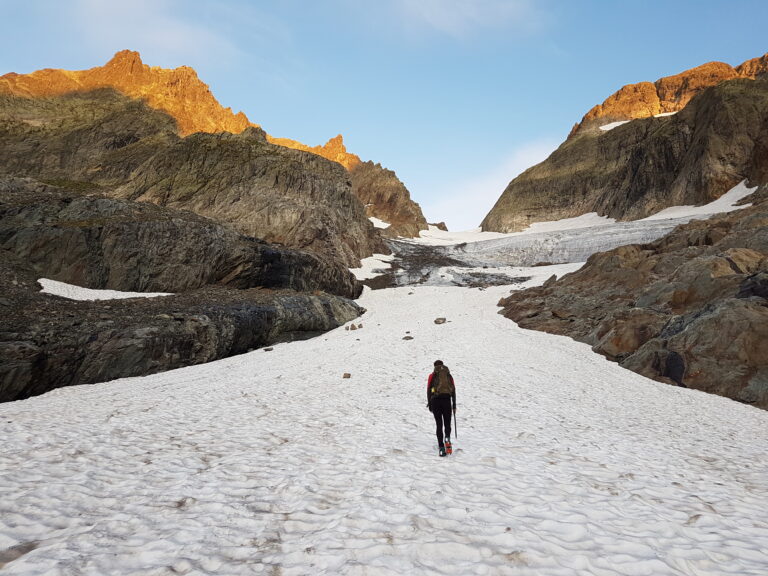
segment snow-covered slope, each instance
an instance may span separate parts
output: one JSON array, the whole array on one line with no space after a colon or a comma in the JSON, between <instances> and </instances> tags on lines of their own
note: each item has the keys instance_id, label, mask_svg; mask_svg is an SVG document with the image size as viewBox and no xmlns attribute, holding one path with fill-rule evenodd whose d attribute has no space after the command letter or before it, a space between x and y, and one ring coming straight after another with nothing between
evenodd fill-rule
<instances>
[{"instance_id":1,"label":"snow-covered slope","mask_svg":"<svg viewBox=\"0 0 768 576\"><path fill-rule=\"evenodd\" d=\"M509 288L406 287L365 293L360 303L368 309L356 331L341 328L312 340L282 344L218 362L147 377L56 390L43 396L0 406L0 560L7 575L320 574L711 575L765 575L768 564L768 462L768 413L726 399L653 382L623 369L570 339L522 330L496 313L496 302ZM458 385L458 430L453 457L437 458L433 420L425 405L425 379L437 357L450 366ZM562 268L542 267L520 272L539 282Z\"/></svg>"},{"instance_id":2,"label":"snow-covered slope","mask_svg":"<svg viewBox=\"0 0 768 576\"><path fill-rule=\"evenodd\" d=\"M714 202L701 206L681 206L663 210L643 220L624 222L619 222L590 213L578 217L549 222L536 223L523 232L508 234L491 233L476 231L450 233L431 231L419 239L401 241L421 245L439 245L446 256L465 263L469 266L529 266L545 262L552 263L583 262L593 253L612 249L622 245L651 242L666 234L679 225L696 218L706 218L716 213L727 212L747 207L750 204L736 205L740 201L749 196L756 188L748 188L744 180Z\"/></svg>"}]
</instances>

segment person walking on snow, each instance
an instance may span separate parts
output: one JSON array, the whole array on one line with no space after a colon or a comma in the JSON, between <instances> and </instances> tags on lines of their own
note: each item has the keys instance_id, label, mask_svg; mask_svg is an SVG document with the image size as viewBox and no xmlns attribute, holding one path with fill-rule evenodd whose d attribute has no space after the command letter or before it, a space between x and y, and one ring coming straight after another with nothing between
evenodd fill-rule
<instances>
[{"instance_id":1,"label":"person walking on snow","mask_svg":"<svg viewBox=\"0 0 768 576\"><path fill-rule=\"evenodd\" d=\"M439 453L441 457L452 454L451 435L451 419L456 410L456 393L454 381L447 366L440 360L435 360L434 365L434 370L429 376L427 386L427 406L433 414L436 424L436 431L439 447ZM446 431L444 436L443 429Z\"/></svg>"}]
</instances>

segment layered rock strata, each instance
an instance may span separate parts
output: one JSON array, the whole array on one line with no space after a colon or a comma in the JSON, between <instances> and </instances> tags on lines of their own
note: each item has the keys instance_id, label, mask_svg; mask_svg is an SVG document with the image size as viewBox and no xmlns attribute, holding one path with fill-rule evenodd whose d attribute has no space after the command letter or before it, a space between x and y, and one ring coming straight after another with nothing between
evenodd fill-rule
<instances>
[{"instance_id":1,"label":"layered rock strata","mask_svg":"<svg viewBox=\"0 0 768 576\"><path fill-rule=\"evenodd\" d=\"M194 70L185 66L170 70L144 64L138 52L124 50L119 52L104 66L78 71L44 69L25 75L10 73L0 77L0 94L35 99L89 92L100 89L113 89L130 98L142 101L151 109L164 112L176 121L179 134L185 136L199 132L240 134L249 128L259 128L241 112L235 113L219 104L206 84L201 81ZM294 140L265 135L267 141L273 144L314 154L340 164L351 173L361 162L360 157L347 151L340 134L323 145L311 147ZM396 202L408 206L408 211L414 214L414 220L404 227L402 231L414 229L418 231L424 218L418 205L412 202L407 190L398 179L399 187L405 192ZM378 174L382 177L383 186L388 186L392 177L388 170L379 169ZM386 204L376 211L387 214L390 207ZM367 170L369 181L373 172ZM394 216L403 214L401 209Z\"/></svg>"},{"instance_id":2,"label":"layered rock strata","mask_svg":"<svg viewBox=\"0 0 768 576\"><path fill-rule=\"evenodd\" d=\"M220 286L208 286L173 296L90 302L73 301L40 292L36 280L39 273L10 252L0 250L0 313L4 319L0 326L0 401L18 400L64 386L101 382L118 378L144 375L219 359L279 341L304 337L334 328L358 316L363 311L355 303L339 296L257 288L238 290Z\"/></svg>"},{"instance_id":3,"label":"layered rock strata","mask_svg":"<svg viewBox=\"0 0 768 576\"><path fill-rule=\"evenodd\" d=\"M338 326L358 316L363 310L346 298L358 296L362 288L346 268L323 261L314 255L270 245L191 213L66 190L27 179L5 178L0 179L0 348L0 401L20 399L66 385L100 382L121 377L142 375L218 359L284 339L312 335ZM92 288L107 288L123 291L181 292L172 296L95 302L77 302L42 293L36 279L44 277Z\"/></svg>"},{"instance_id":4,"label":"layered rock strata","mask_svg":"<svg viewBox=\"0 0 768 576\"><path fill-rule=\"evenodd\" d=\"M593 212L619 220L632 220L645 217L667 207L678 205L701 205L716 199L743 179L749 179L753 185L768 181L768 79L747 80L737 79L720 83L699 93L678 113L671 116L635 120L607 131L581 130L567 140L545 161L529 169L512 181L481 224L483 230L502 232L521 231L534 222L556 220Z\"/></svg>"},{"instance_id":5,"label":"layered rock strata","mask_svg":"<svg viewBox=\"0 0 768 576\"><path fill-rule=\"evenodd\" d=\"M273 245L238 233L227 227L189 212L64 190L28 179L6 179L0 179L0 249L14 253L41 276L89 288L142 292L178 292L191 290L214 284L243 289L252 287L287 288L299 291L320 290L351 298L359 297L361 286L346 267L319 259L312 254Z\"/></svg>"},{"instance_id":6,"label":"layered rock strata","mask_svg":"<svg viewBox=\"0 0 768 576\"><path fill-rule=\"evenodd\" d=\"M503 314L523 327L569 336L591 345L593 349L629 369L660 381L722 395L768 409L768 199L768 186L752 197L757 203L752 207L704 221L692 221L651 244L626 246L593 255L581 270L540 287L516 293L500 301Z\"/></svg>"},{"instance_id":7,"label":"layered rock strata","mask_svg":"<svg viewBox=\"0 0 768 576\"><path fill-rule=\"evenodd\" d=\"M182 138L177 135L172 117L111 90L102 90L41 99L0 96L0 173L37 178L125 199L146 201L169 207L188 210L234 226L241 233L315 253L348 266L356 266L361 258L387 249L367 218L363 207L352 193L348 174L340 165L309 153L270 144L261 130L251 127L241 133L198 133Z\"/></svg>"}]
</instances>

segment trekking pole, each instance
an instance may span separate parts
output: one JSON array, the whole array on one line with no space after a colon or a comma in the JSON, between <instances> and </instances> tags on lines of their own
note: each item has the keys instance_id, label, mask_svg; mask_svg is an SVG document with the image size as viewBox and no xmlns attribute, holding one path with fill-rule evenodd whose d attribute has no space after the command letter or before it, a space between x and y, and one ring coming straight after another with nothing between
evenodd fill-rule
<instances>
[{"instance_id":1,"label":"trekking pole","mask_svg":"<svg viewBox=\"0 0 768 576\"><path fill-rule=\"evenodd\" d=\"M454 435L457 439L458 435L457 431L458 427L457 424L457 420L455 408L453 409L454 425Z\"/></svg>"}]
</instances>

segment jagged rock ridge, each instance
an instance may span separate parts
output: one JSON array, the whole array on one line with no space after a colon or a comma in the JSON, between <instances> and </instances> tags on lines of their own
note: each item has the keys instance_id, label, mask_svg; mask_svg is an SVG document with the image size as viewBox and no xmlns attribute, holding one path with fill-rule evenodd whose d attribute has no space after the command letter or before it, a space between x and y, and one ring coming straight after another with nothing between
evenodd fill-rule
<instances>
[{"instance_id":1,"label":"jagged rock ridge","mask_svg":"<svg viewBox=\"0 0 768 576\"><path fill-rule=\"evenodd\" d=\"M716 199L744 178L754 185L767 182L768 176L768 78L728 80L700 91L679 113L672 116L637 119L608 131L580 130L570 137L545 161L529 169L512 181L481 224L484 231L512 232L524 229L533 222L555 220L593 212L620 220L631 220L645 217L663 208L678 205L700 205Z\"/></svg>"},{"instance_id":2,"label":"jagged rock ridge","mask_svg":"<svg viewBox=\"0 0 768 576\"><path fill-rule=\"evenodd\" d=\"M315 155L268 143L262 130L251 127L240 134L199 132L183 138L177 135L172 117L108 88L90 92L35 99L0 95L0 173L87 186L106 195L190 210L220 222L227 222L244 234L310 251L353 267L361 258L386 249L366 215L363 207L352 193L348 175L342 166Z\"/></svg>"},{"instance_id":3,"label":"jagged rock ridge","mask_svg":"<svg viewBox=\"0 0 768 576\"><path fill-rule=\"evenodd\" d=\"M251 127L259 128L241 112L234 114L230 108L223 108L214 97L208 86L201 81L193 69L185 66L171 70L144 65L138 52L124 50L117 53L106 65L80 71L45 69L25 75L10 73L0 77L0 94L37 98L63 95L74 92L86 92L101 88L113 88L131 98L143 99L150 107L167 113L176 120L180 134L184 136L199 132L210 133L229 132L236 135ZM361 161L358 156L347 151L340 134L323 145L311 147L294 140L266 135L268 141L277 145L312 153L338 163L351 172ZM390 206L384 205L376 211L388 217L399 218L406 212L414 213L414 220L402 228L402 235L407 230L416 230L411 236L417 235L424 219L418 204L412 203L405 187L399 183L405 194L398 201L398 205L408 205L407 209L390 213ZM380 175L386 187L392 176L383 170Z\"/></svg>"},{"instance_id":4,"label":"jagged rock ridge","mask_svg":"<svg viewBox=\"0 0 768 576\"><path fill-rule=\"evenodd\" d=\"M654 83L648 82L626 85L600 104L593 107L573 129L572 134L582 129L616 121L650 117L658 114L673 113L682 110L694 96L709 87L714 86L723 81L739 78L754 79L768 73L768 54L761 57L748 60L735 68L724 62L710 62L673 76L660 78Z\"/></svg>"}]
</instances>

